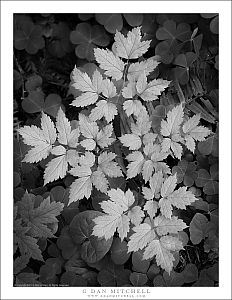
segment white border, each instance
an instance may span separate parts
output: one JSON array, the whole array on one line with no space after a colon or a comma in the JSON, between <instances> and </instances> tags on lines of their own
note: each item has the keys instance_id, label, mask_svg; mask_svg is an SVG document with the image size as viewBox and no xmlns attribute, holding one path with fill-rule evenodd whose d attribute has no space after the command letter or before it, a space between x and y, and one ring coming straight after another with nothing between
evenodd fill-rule
<instances>
[{"instance_id":1,"label":"white border","mask_svg":"<svg viewBox=\"0 0 232 300\"><path fill-rule=\"evenodd\" d=\"M125 12L130 13L135 12L152 13L180 13L219 12L220 16L220 110L220 215L220 287L214 288L187 288L183 287L177 288L150 288L152 292L146 299L231 299L231 196L231 169L231 95L230 91L231 85L231 5L230 1L123 1L53 1L1 1L1 38L2 45L1 54L1 113L2 159L1 176L2 180L1 191L1 242L2 246L1 253L1 285L2 299L31 299L34 295L38 299L91 299L82 292L83 288L66 287L60 288L12 287L12 273L13 269L12 250L13 242L12 238L13 192L12 183L13 155L12 138L13 80L13 61L12 57L13 47L13 13L71 13L75 12L80 13Z\"/></svg>"}]
</instances>

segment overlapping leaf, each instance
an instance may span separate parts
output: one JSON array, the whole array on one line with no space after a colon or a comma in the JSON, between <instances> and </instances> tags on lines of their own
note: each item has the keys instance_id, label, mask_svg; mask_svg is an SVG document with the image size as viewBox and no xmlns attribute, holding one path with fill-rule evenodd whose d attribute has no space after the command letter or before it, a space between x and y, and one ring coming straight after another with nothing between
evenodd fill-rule
<instances>
[{"instance_id":1,"label":"overlapping leaf","mask_svg":"<svg viewBox=\"0 0 232 300\"><path fill-rule=\"evenodd\" d=\"M181 160L182 150L183 150L181 145L180 144L183 140L183 139L180 134L180 126L182 123L184 114L182 105L180 104L172 109L172 110L168 112L167 116L167 120L162 120L161 123L161 128L160 133L165 137L162 142L162 148L164 152L170 151L168 150L171 149L175 157L176 157Z\"/></svg>"},{"instance_id":2,"label":"overlapping leaf","mask_svg":"<svg viewBox=\"0 0 232 300\"><path fill-rule=\"evenodd\" d=\"M198 126L200 119L200 114L197 114L192 117L187 121L184 123L182 127L184 135L186 146L190 151L194 152L195 148L195 141L204 141L206 138L211 132L209 129L203 126Z\"/></svg>"},{"instance_id":3,"label":"overlapping leaf","mask_svg":"<svg viewBox=\"0 0 232 300\"><path fill-rule=\"evenodd\" d=\"M37 162L43 159L47 158L52 149L52 146L55 142L57 136L56 131L56 130L53 123L50 118L45 114L42 111L41 125L41 129L33 125L31 127L29 126L25 126L19 129L18 131L19 133L23 138L24 143L30 146L32 146L32 149L28 151L28 152L23 160L24 162L28 162L32 163Z\"/></svg>"},{"instance_id":4,"label":"overlapping leaf","mask_svg":"<svg viewBox=\"0 0 232 300\"><path fill-rule=\"evenodd\" d=\"M126 59L136 59L143 55L145 53L146 53L150 45L150 41L141 41L141 27L136 27L138 28L133 28L132 31L129 31L126 37L119 32L117 31L115 35L115 44L116 52L118 56Z\"/></svg>"},{"instance_id":5,"label":"overlapping leaf","mask_svg":"<svg viewBox=\"0 0 232 300\"><path fill-rule=\"evenodd\" d=\"M177 179L176 174L172 176L169 176L163 183L161 189L161 197L162 197L159 201L159 206L161 210L162 215L166 217L167 218L171 218L173 206L178 208L181 209L185 209L187 205L189 205L197 200L197 199L192 192L188 191L186 187L181 187L177 190L175 190L175 188L177 184Z\"/></svg>"},{"instance_id":6,"label":"overlapping leaf","mask_svg":"<svg viewBox=\"0 0 232 300\"><path fill-rule=\"evenodd\" d=\"M104 216L100 216L94 219L95 225L93 229L93 235L94 235L100 238L103 237L106 239L108 239L113 236L116 231L117 230L122 241L126 237L129 230L130 220L134 224L138 224L141 222L144 215L140 208L135 206L132 208L130 207L134 204L135 200L133 193L129 189L125 193L120 189L111 189L108 193L110 200L107 201L103 201L100 205L105 214Z\"/></svg>"},{"instance_id":7,"label":"overlapping leaf","mask_svg":"<svg viewBox=\"0 0 232 300\"><path fill-rule=\"evenodd\" d=\"M41 237L45 238L50 237L55 237L51 229L50 230L50 225L58 222L57 217L61 212L65 204L58 202L50 202L50 196L42 201L39 206L36 206L36 197L32 194L25 193L21 201L17 201L18 213L28 228L27 232L33 237Z\"/></svg>"}]
</instances>

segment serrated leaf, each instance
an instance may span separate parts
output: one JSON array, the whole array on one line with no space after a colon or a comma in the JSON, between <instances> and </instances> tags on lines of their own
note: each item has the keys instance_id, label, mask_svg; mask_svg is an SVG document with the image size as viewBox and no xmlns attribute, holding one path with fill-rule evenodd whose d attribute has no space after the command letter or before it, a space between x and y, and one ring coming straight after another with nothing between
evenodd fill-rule
<instances>
[{"instance_id":1,"label":"serrated leaf","mask_svg":"<svg viewBox=\"0 0 232 300\"><path fill-rule=\"evenodd\" d=\"M144 252L144 259L146 259L153 258L155 255L156 259L157 265L162 267L166 272L170 273L173 267L173 263L175 259L171 251L174 251L183 249L182 243L178 240L178 238L171 236L164 236L160 238L160 240L156 239L151 242L150 243L146 248Z\"/></svg>"},{"instance_id":2,"label":"serrated leaf","mask_svg":"<svg viewBox=\"0 0 232 300\"><path fill-rule=\"evenodd\" d=\"M145 101L152 101L158 99L158 97L169 85L170 83L171 82L163 79L155 79L147 83L145 72L143 72L139 77L136 86L136 88L138 92L138 95Z\"/></svg>"},{"instance_id":3,"label":"serrated leaf","mask_svg":"<svg viewBox=\"0 0 232 300\"><path fill-rule=\"evenodd\" d=\"M80 131L84 137L89 139L93 139L97 136L98 130L98 126L96 122L91 122L91 120L89 118L82 114L79 114L79 117Z\"/></svg>"},{"instance_id":4,"label":"serrated leaf","mask_svg":"<svg viewBox=\"0 0 232 300\"><path fill-rule=\"evenodd\" d=\"M107 201L103 201L100 205L105 214L94 219L95 225L93 229L93 235L94 235L100 238L104 237L107 240L114 235L116 228L122 241L127 235L129 229L130 217L123 213L125 212L127 213L130 207L134 202L135 200L132 192L129 190L125 193L119 189L115 190L114 188L107 192L111 200Z\"/></svg>"},{"instance_id":5,"label":"serrated leaf","mask_svg":"<svg viewBox=\"0 0 232 300\"><path fill-rule=\"evenodd\" d=\"M105 70L105 74L108 76L113 78L114 79L119 80L123 77L124 65L125 65L121 59L113 54L113 52L112 52L107 49L102 49L96 48L98 49L94 49L94 53L96 60L99 64L101 69Z\"/></svg>"},{"instance_id":6,"label":"serrated leaf","mask_svg":"<svg viewBox=\"0 0 232 300\"><path fill-rule=\"evenodd\" d=\"M134 81L129 81L127 85L122 89L122 94L124 98L128 99L132 99L136 94L137 93L136 88L136 82Z\"/></svg>"},{"instance_id":7,"label":"serrated leaf","mask_svg":"<svg viewBox=\"0 0 232 300\"><path fill-rule=\"evenodd\" d=\"M154 219L154 223L155 229L158 235L162 236L167 234L168 233L174 234L179 232L188 227L187 226L183 221L184 220L179 219L176 217L175 216L170 219L168 219L163 216L160 215Z\"/></svg>"},{"instance_id":8,"label":"serrated leaf","mask_svg":"<svg viewBox=\"0 0 232 300\"><path fill-rule=\"evenodd\" d=\"M129 148L129 150L137 150L141 147L142 141L141 143L141 139L138 135L132 134L126 134L124 135L119 138L121 142L123 145L124 146Z\"/></svg>"},{"instance_id":9,"label":"serrated leaf","mask_svg":"<svg viewBox=\"0 0 232 300\"><path fill-rule=\"evenodd\" d=\"M102 148L108 147L108 146L112 144L112 143L115 139L111 137L113 133L113 128L112 124L110 124L106 126L99 132L98 131L97 138L97 144Z\"/></svg>"},{"instance_id":10,"label":"serrated leaf","mask_svg":"<svg viewBox=\"0 0 232 300\"><path fill-rule=\"evenodd\" d=\"M17 201L18 212L24 222L30 230L30 234L35 237L54 237L54 236L49 226L51 224L57 223L58 221L56 217L60 214L65 204L58 202L50 202L50 197L43 200L38 207L35 207L35 198L33 194L25 193L21 201Z\"/></svg>"},{"instance_id":11,"label":"serrated leaf","mask_svg":"<svg viewBox=\"0 0 232 300\"><path fill-rule=\"evenodd\" d=\"M125 158L129 161L131 161L130 162L127 167L127 178L132 178L139 174L141 172L144 161L145 161L143 156L141 152L137 151L134 151Z\"/></svg>"},{"instance_id":12,"label":"serrated leaf","mask_svg":"<svg viewBox=\"0 0 232 300\"><path fill-rule=\"evenodd\" d=\"M46 166L44 174L44 185L45 185L50 182L51 182L60 178L64 178L67 172L68 168L68 164L67 160L66 155L61 155L57 157L52 159Z\"/></svg>"},{"instance_id":13,"label":"serrated leaf","mask_svg":"<svg viewBox=\"0 0 232 300\"><path fill-rule=\"evenodd\" d=\"M17 220L14 224L14 229L15 233L14 238L14 242L19 248L21 255L26 255L40 261L44 261L36 239L26 234L30 228L29 227L25 227L21 225L21 220Z\"/></svg>"},{"instance_id":14,"label":"serrated leaf","mask_svg":"<svg viewBox=\"0 0 232 300\"><path fill-rule=\"evenodd\" d=\"M70 189L70 193L69 204L68 204L69 206L72 202L80 200L85 197L88 199L90 197L92 189L92 183L89 175L85 177L82 177L77 179L71 184Z\"/></svg>"},{"instance_id":15,"label":"serrated leaf","mask_svg":"<svg viewBox=\"0 0 232 300\"><path fill-rule=\"evenodd\" d=\"M182 128L183 130L184 136L186 143L187 148L191 151L194 152L195 148L195 141L204 141L205 139L211 132L209 129L203 126L198 126L198 124L200 120L200 115L198 114L199 115L195 115L188 120L188 121L184 123Z\"/></svg>"},{"instance_id":16,"label":"serrated leaf","mask_svg":"<svg viewBox=\"0 0 232 300\"><path fill-rule=\"evenodd\" d=\"M144 207L144 211L145 209L152 220L156 214L159 207L158 208L158 203L156 201L150 200L148 201L147 201Z\"/></svg>"},{"instance_id":17,"label":"serrated leaf","mask_svg":"<svg viewBox=\"0 0 232 300\"><path fill-rule=\"evenodd\" d=\"M100 100L97 104L95 108L92 109L90 116L89 116L92 121L94 121L102 119L104 116L108 123L112 121L117 114L118 114L117 107L114 103L109 102L105 100Z\"/></svg>"},{"instance_id":18,"label":"serrated leaf","mask_svg":"<svg viewBox=\"0 0 232 300\"><path fill-rule=\"evenodd\" d=\"M135 59L143 55L148 50L151 41L142 41L141 43L141 27L137 27L128 32L127 37L124 37L121 33L117 31L115 35L115 43L116 51L117 55L123 58L130 59Z\"/></svg>"},{"instance_id":19,"label":"serrated leaf","mask_svg":"<svg viewBox=\"0 0 232 300\"><path fill-rule=\"evenodd\" d=\"M141 222L144 216L144 212L142 210L140 206L134 206L128 213L128 217L130 218L131 222L133 225L138 226Z\"/></svg>"},{"instance_id":20,"label":"serrated leaf","mask_svg":"<svg viewBox=\"0 0 232 300\"><path fill-rule=\"evenodd\" d=\"M97 170L96 172L95 170L91 176L91 179L92 183L97 189L103 193L107 193L108 185L108 181L106 177L102 171L101 170Z\"/></svg>"},{"instance_id":21,"label":"serrated leaf","mask_svg":"<svg viewBox=\"0 0 232 300\"><path fill-rule=\"evenodd\" d=\"M84 107L95 103L98 99L99 95L102 91L102 83L103 79L102 76L98 70L97 70L93 73L92 80L90 78L87 73L82 72L78 69L75 67L73 71L72 76L73 81L72 86L82 92L83 92L80 96L76 97L76 98L71 104L71 105L79 107Z\"/></svg>"},{"instance_id":22,"label":"serrated leaf","mask_svg":"<svg viewBox=\"0 0 232 300\"><path fill-rule=\"evenodd\" d=\"M98 158L98 163L99 167L105 175L109 176L110 177L118 177L123 176L122 172L120 168L117 164L117 163L112 160L116 158L116 154L111 152L107 153L108 152L102 152Z\"/></svg>"},{"instance_id":23,"label":"serrated leaf","mask_svg":"<svg viewBox=\"0 0 232 300\"><path fill-rule=\"evenodd\" d=\"M18 131L20 135L22 135L24 143L28 145L33 146L34 147L30 150L28 152L23 160L25 162L31 162L29 163L37 162L43 159L47 158L52 148L52 146L55 142L57 136L55 127L49 116L48 116L42 112L41 125L41 129L33 125L31 127L27 126L22 127Z\"/></svg>"},{"instance_id":24,"label":"serrated leaf","mask_svg":"<svg viewBox=\"0 0 232 300\"><path fill-rule=\"evenodd\" d=\"M197 199L192 192L188 191L187 192L187 187L182 187L175 191L174 191L176 184L177 180L175 175L174 174L175 177L171 176L168 177L165 181L161 189L161 194L162 198L160 199L159 204L161 211L162 215L169 219L171 218L172 210L172 206L174 206L180 209L186 209L186 206L189 205L197 200Z\"/></svg>"},{"instance_id":25,"label":"serrated leaf","mask_svg":"<svg viewBox=\"0 0 232 300\"><path fill-rule=\"evenodd\" d=\"M143 178L145 182L145 183L150 180L151 177L155 167L153 162L150 160L146 160L143 165L142 172Z\"/></svg>"},{"instance_id":26,"label":"serrated leaf","mask_svg":"<svg viewBox=\"0 0 232 300\"><path fill-rule=\"evenodd\" d=\"M161 128L160 133L164 136L166 137L172 135L170 134L178 133L180 128L181 123L183 122L183 118L184 114L182 105L175 106L172 110L167 113L167 120L162 120L161 123Z\"/></svg>"},{"instance_id":27,"label":"serrated leaf","mask_svg":"<svg viewBox=\"0 0 232 300\"><path fill-rule=\"evenodd\" d=\"M66 118L64 113L62 109L60 108L57 115L56 120L56 127L58 131L58 139L59 143L64 145L68 145L69 138L71 133L71 125L67 118Z\"/></svg>"},{"instance_id":28,"label":"serrated leaf","mask_svg":"<svg viewBox=\"0 0 232 300\"><path fill-rule=\"evenodd\" d=\"M138 117L140 113L143 108L143 106L141 102L142 101L136 100L128 100L123 103L123 108L125 111L127 115L128 116L129 116L133 114Z\"/></svg>"},{"instance_id":29,"label":"serrated leaf","mask_svg":"<svg viewBox=\"0 0 232 300\"><path fill-rule=\"evenodd\" d=\"M130 239L128 243L128 252L133 252L131 251L137 252L140 248L141 250L156 237L156 235L154 231L149 224L145 223L143 223L133 228L134 233L130 236Z\"/></svg>"},{"instance_id":30,"label":"serrated leaf","mask_svg":"<svg viewBox=\"0 0 232 300\"><path fill-rule=\"evenodd\" d=\"M146 77L147 76L157 67L159 63L156 59L156 57L150 57L150 58L144 61L131 64L130 65L128 69L128 72L127 77L129 81L137 81L139 77L142 72L145 72Z\"/></svg>"}]
</instances>

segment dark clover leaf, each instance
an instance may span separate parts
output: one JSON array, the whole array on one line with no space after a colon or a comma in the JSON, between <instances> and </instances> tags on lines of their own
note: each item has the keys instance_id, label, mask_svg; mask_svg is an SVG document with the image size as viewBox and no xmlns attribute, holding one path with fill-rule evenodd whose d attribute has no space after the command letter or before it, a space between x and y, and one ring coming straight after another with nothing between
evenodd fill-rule
<instances>
[{"instance_id":1,"label":"dark clover leaf","mask_svg":"<svg viewBox=\"0 0 232 300\"><path fill-rule=\"evenodd\" d=\"M150 260L144 260L143 257L144 250L139 250L135 252L133 252L132 257L132 265L133 265L132 269L137 272L146 273L150 265Z\"/></svg>"},{"instance_id":2,"label":"dark clover leaf","mask_svg":"<svg viewBox=\"0 0 232 300\"><path fill-rule=\"evenodd\" d=\"M208 252L213 251L218 252L219 246L219 238L217 236L213 235L214 236L210 236L205 239L204 246L204 250L206 253L210 253Z\"/></svg>"},{"instance_id":3,"label":"dark clover leaf","mask_svg":"<svg viewBox=\"0 0 232 300\"><path fill-rule=\"evenodd\" d=\"M79 13L78 16L81 21L86 21L90 19L94 16L93 14Z\"/></svg>"},{"instance_id":4,"label":"dark clover leaf","mask_svg":"<svg viewBox=\"0 0 232 300\"><path fill-rule=\"evenodd\" d=\"M63 273L60 279L60 284L66 286L80 287L87 286L87 281L80 276L75 274L74 272L69 271L64 273Z\"/></svg>"},{"instance_id":5,"label":"dark clover leaf","mask_svg":"<svg viewBox=\"0 0 232 300\"><path fill-rule=\"evenodd\" d=\"M217 34L219 33L219 17L217 13L203 13L200 15L204 18L209 19L213 18L210 23L210 29L212 33Z\"/></svg>"},{"instance_id":6,"label":"dark clover leaf","mask_svg":"<svg viewBox=\"0 0 232 300\"><path fill-rule=\"evenodd\" d=\"M83 274L82 277L83 279L87 281L87 285L90 286L98 286L97 275L98 273L93 271L89 271L89 270Z\"/></svg>"},{"instance_id":7,"label":"dark clover leaf","mask_svg":"<svg viewBox=\"0 0 232 300\"><path fill-rule=\"evenodd\" d=\"M41 89L42 83L42 77L36 74L35 74L31 75L31 76L27 78L27 80L25 84L25 89L29 92L39 90L40 87Z\"/></svg>"},{"instance_id":8,"label":"dark clover leaf","mask_svg":"<svg viewBox=\"0 0 232 300\"><path fill-rule=\"evenodd\" d=\"M156 262L153 262L153 263L149 268L147 272L147 277L148 275L149 280L153 281L156 275L158 275L160 272L160 267L157 266Z\"/></svg>"},{"instance_id":9,"label":"dark clover leaf","mask_svg":"<svg viewBox=\"0 0 232 300\"><path fill-rule=\"evenodd\" d=\"M45 44L44 38L42 36L43 31L42 27L38 25L34 25L34 23L29 21L22 24L21 23L21 28L14 31L14 46L17 50L21 50L25 49L29 54L36 54L40 49L44 48Z\"/></svg>"},{"instance_id":10,"label":"dark clover leaf","mask_svg":"<svg viewBox=\"0 0 232 300\"><path fill-rule=\"evenodd\" d=\"M203 192L208 195L211 195L218 194L219 186L217 179L218 181L218 166L217 164L210 166L210 174L207 170L203 169L198 170L196 180L195 178L195 183L197 187L203 187Z\"/></svg>"},{"instance_id":11,"label":"dark clover leaf","mask_svg":"<svg viewBox=\"0 0 232 300\"><path fill-rule=\"evenodd\" d=\"M117 13L111 14L106 13L104 14L95 14L96 21L100 24L104 26L107 31L113 34L115 34L117 29L117 31L121 31L123 27L123 22L122 15Z\"/></svg>"},{"instance_id":12,"label":"dark clover leaf","mask_svg":"<svg viewBox=\"0 0 232 300\"><path fill-rule=\"evenodd\" d=\"M195 53L191 52L188 52L184 54L179 54L175 59L174 64L178 66L174 69L176 78L179 82L180 84L184 85L188 83L189 79L189 69L193 62L197 59L197 55Z\"/></svg>"},{"instance_id":13,"label":"dark clover leaf","mask_svg":"<svg viewBox=\"0 0 232 300\"><path fill-rule=\"evenodd\" d=\"M215 134L211 136L204 141L198 143L198 150L199 150L201 154L206 155L212 154L214 156L218 157L219 147L219 140L218 135L216 132Z\"/></svg>"},{"instance_id":14,"label":"dark clover leaf","mask_svg":"<svg viewBox=\"0 0 232 300\"><path fill-rule=\"evenodd\" d=\"M189 237L188 234L184 231L180 231L179 233L178 231L178 236L179 240L183 243L182 244L184 248L188 243L189 241Z\"/></svg>"},{"instance_id":15,"label":"dark clover leaf","mask_svg":"<svg viewBox=\"0 0 232 300\"><path fill-rule=\"evenodd\" d=\"M166 63L167 64L171 63L175 55L178 53L179 49L180 42L184 42L189 40L191 36L191 34L190 25L186 23L181 23L177 25L175 21L171 20L168 20L163 23L163 26L159 28L156 32L156 37L157 39L163 41L157 45L155 51L156 54L161 56L162 62Z\"/></svg>"},{"instance_id":16,"label":"dark clover leaf","mask_svg":"<svg viewBox=\"0 0 232 300\"><path fill-rule=\"evenodd\" d=\"M158 275L154 278L153 283L153 285L156 287L165 287L166 285L165 281L164 280L162 275Z\"/></svg>"},{"instance_id":17,"label":"dark clover leaf","mask_svg":"<svg viewBox=\"0 0 232 300\"><path fill-rule=\"evenodd\" d=\"M123 265L129 258L131 253L128 253L128 247L126 242L125 241L121 241L118 237L114 238L111 249L110 248L111 258L112 260L115 264L119 265Z\"/></svg>"},{"instance_id":18,"label":"dark clover leaf","mask_svg":"<svg viewBox=\"0 0 232 300\"><path fill-rule=\"evenodd\" d=\"M38 245L42 253L47 247L47 239L43 238L39 238L37 242Z\"/></svg>"},{"instance_id":19,"label":"dark clover leaf","mask_svg":"<svg viewBox=\"0 0 232 300\"><path fill-rule=\"evenodd\" d=\"M153 48L155 47L158 41L157 42L156 35L156 31L158 27L158 25L155 20L155 18L156 18L154 14L143 14L143 21L141 25L142 26L141 30L144 35L143 40L151 40L150 47Z\"/></svg>"},{"instance_id":20,"label":"dark clover leaf","mask_svg":"<svg viewBox=\"0 0 232 300\"><path fill-rule=\"evenodd\" d=\"M50 256L55 258L61 256L61 252L60 251L55 243L52 243L48 248L48 253Z\"/></svg>"},{"instance_id":21,"label":"dark clover leaf","mask_svg":"<svg viewBox=\"0 0 232 300\"><path fill-rule=\"evenodd\" d=\"M69 39L70 31L70 30L67 24L63 22L61 22L57 24L52 24L52 31L51 40L49 44L48 45L48 49L51 54L56 56L60 58L64 56L66 54L72 51L72 46Z\"/></svg>"},{"instance_id":22,"label":"dark clover leaf","mask_svg":"<svg viewBox=\"0 0 232 300\"><path fill-rule=\"evenodd\" d=\"M44 100L44 95L42 91L40 91L34 90L36 91L31 91L28 96L29 97L24 98L22 104L22 108L28 113L36 113L42 111L54 117L56 117L58 111L61 106L63 107L61 103L62 103L62 101L61 97L57 94L49 94Z\"/></svg>"},{"instance_id":23,"label":"dark clover leaf","mask_svg":"<svg viewBox=\"0 0 232 300\"><path fill-rule=\"evenodd\" d=\"M79 250L77 250L73 256L65 263L65 267L64 265L66 271L70 271L73 272L78 275L81 275L87 272L88 271L86 261L85 263L81 257L81 251Z\"/></svg>"},{"instance_id":24,"label":"dark clover leaf","mask_svg":"<svg viewBox=\"0 0 232 300\"><path fill-rule=\"evenodd\" d=\"M182 276L183 276L184 280L185 283L189 283L194 282L198 280L198 270L196 266L197 265L195 265L191 263L189 264L187 264L184 270L184 271L181 272Z\"/></svg>"},{"instance_id":25,"label":"dark clover leaf","mask_svg":"<svg viewBox=\"0 0 232 300\"><path fill-rule=\"evenodd\" d=\"M194 181L197 177L196 167L197 169L197 167L195 163L193 162L189 162L184 159L180 161L179 161L177 166L174 166L172 169L172 174L175 174L176 172L177 179L177 183L179 183L183 182L185 186L191 187L194 183Z\"/></svg>"},{"instance_id":26,"label":"dark clover leaf","mask_svg":"<svg viewBox=\"0 0 232 300\"><path fill-rule=\"evenodd\" d=\"M184 283L184 276L180 273L178 273L172 270L170 274L170 276L166 271L163 273L163 277L166 284L166 286L171 287L176 287L180 286L179 287L183 285Z\"/></svg>"},{"instance_id":27,"label":"dark clover leaf","mask_svg":"<svg viewBox=\"0 0 232 300\"><path fill-rule=\"evenodd\" d=\"M124 13L123 15L129 25L133 27L140 26L142 24L143 20L143 14L135 13Z\"/></svg>"},{"instance_id":28,"label":"dark clover leaf","mask_svg":"<svg viewBox=\"0 0 232 300\"><path fill-rule=\"evenodd\" d=\"M84 261L91 263L97 262L97 261L102 259L109 250L111 246L113 238L106 240L103 238L100 239L92 234L93 228L95 224L93 220L95 218L98 216L103 215L101 212L89 210L82 212L75 216L70 224L70 233L75 244L81 245L81 256Z\"/></svg>"},{"instance_id":29,"label":"dark clover leaf","mask_svg":"<svg viewBox=\"0 0 232 300\"><path fill-rule=\"evenodd\" d=\"M74 243L70 234L68 226L67 226L63 228L60 235L57 240L57 244L58 248L62 251L62 255L64 259L68 259L71 258L78 249L77 245Z\"/></svg>"},{"instance_id":30,"label":"dark clover leaf","mask_svg":"<svg viewBox=\"0 0 232 300\"><path fill-rule=\"evenodd\" d=\"M206 237L208 226L208 221L207 217L202 214L198 213L196 213L190 223L189 232L190 230L190 238L191 242L195 245L200 243L202 239L203 239Z\"/></svg>"},{"instance_id":31,"label":"dark clover leaf","mask_svg":"<svg viewBox=\"0 0 232 300\"><path fill-rule=\"evenodd\" d=\"M75 51L76 55L80 58L85 59L85 58L90 61L95 59L93 49L97 46L105 47L109 44L110 40L109 36L107 35L105 31L102 27L98 25L94 25L93 27L88 23L81 23L77 25L75 30L70 33L70 40L73 44L77 45L75 49Z\"/></svg>"},{"instance_id":32,"label":"dark clover leaf","mask_svg":"<svg viewBox=\"0 0 232 300\"><path fill-rule=\"evenodd\" d=\"M111 262L109 264L104 267L106 268L101 269L99 273L98 274L97 279L100 285L104 287L111 286L123 286L131 283L129 279L131 272L120 265L116 265Z\"/></svg>"},{"instance_id":33,"label":"dark clover leaf","mask_svg":"<svg viewBox=\"0 0 232 300\"><path fill-rule=\"evenodd\" d=\"M213 287L214 285L214 281L208 273L208 269L203 269L200 273L199 278L193 285L193 287Z\"/></svg>"},{"instance_id":34,"label":"dark clover leaf","mask_svg":"<svg viewBox=\"0 0 232 300\"><path fill-rule=\"evenodd\" d=\"M59 202L64 203L65 207L67 207L69 199L69 190L64 188L65 187L59 186L55 186L57 187L52 188L50 192L51 201Z\"/></svg>"},{"instance_id":35,"label":"dark clover leaf","mask_svg":"<svg viewBox=\"0 0 232 300\"><path fill-rule=\"evenodd\" d=\"M146 274L134 272L130 274L130 280L133 286L137 287L141 287L145 285L147 283L148 279Z\"/></svg>"}]
</instances>

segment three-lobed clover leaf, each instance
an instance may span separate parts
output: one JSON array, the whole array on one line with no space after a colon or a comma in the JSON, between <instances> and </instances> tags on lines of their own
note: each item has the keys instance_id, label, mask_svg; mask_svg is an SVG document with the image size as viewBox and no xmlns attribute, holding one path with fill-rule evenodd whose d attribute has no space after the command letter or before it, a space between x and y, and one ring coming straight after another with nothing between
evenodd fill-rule
<instances>
[{"instance_id":1,"label":"three-lobed clover leaf","mask_svg":"<svg viewBox=\"0 0 232 300\"><path fill-rule=\"evenodd\" d=\"M37 25L36 25L31 21L26 21L21 24L21 25L14 33L14 47L19 50L23 50L24 49L30 54L36 54L40 49L44 48L45 44L44 38L42 37L43 31L41 26Z\"/></svg>"},{"instance_id":2,"label":"three-lobed clover leaf","mask_svg":"<svg viewBox=\"0 0 232 300\"><path fill-rule=\"evenodd\" d=\"M79 23L76 27L76 29L70 33L70 40L72 43L77 45L75 51L76 55L81 58L83 59L85 58L90 61L95 59L94 58L93 52L97 45L99 46L103 46L103 47L108 45L110 41L109 37L101 26L97 25L93 26L93 27L88 23Z\"/></svg>"}]
</instances>

